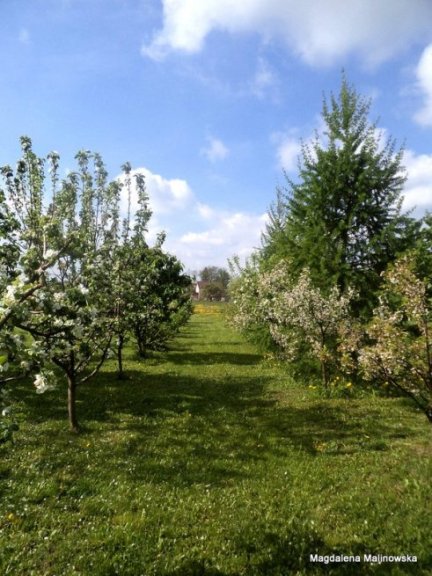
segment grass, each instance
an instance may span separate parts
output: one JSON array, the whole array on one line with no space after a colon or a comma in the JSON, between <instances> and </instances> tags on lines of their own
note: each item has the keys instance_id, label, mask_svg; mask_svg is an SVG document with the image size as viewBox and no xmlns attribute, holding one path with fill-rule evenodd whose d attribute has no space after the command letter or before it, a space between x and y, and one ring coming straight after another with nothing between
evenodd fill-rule
<instances>
[{"instance_id":1,"label":"grass","mask_svg":"<svg viewBox=\"0 0 432 576\"><path fill-rule=\"evenodd\" d=\"M97 378L79 390L79 415L85 430L77 437L67 432L65 390L60 389L38 397L29 385L17 387L14 392L22 421L14 443L0 448L0 574L17 576L103 576L240 576L320 574L432 574L430 491L432 442L431 429L424 416L403 399L373 397L323 400L316 389L288 380L282 368L265 363L255 349L224 325L221 306L200 307L171 349L142 362L129 350L125 365L131 380L116 381L114 364L108 364ZM309 554L410 554L418 557L418 564L310 564Z\"/></svg>"}]
</instances>

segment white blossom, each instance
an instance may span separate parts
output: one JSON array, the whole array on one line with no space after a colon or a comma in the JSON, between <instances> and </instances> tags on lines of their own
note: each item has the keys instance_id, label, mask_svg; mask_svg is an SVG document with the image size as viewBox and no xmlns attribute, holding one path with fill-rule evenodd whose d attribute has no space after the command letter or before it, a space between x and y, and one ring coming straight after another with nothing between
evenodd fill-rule
<instances>
[{"instance_id":1,"label":"white blossom","mask_svg":"<svg viewBox=\"0 0 432 576\"><path fill-rule=\"evenodd\" d=\"M53 373L49 372L43 372L45 373L40 373L36 375L34 382L34 386L36 387L36 393L41 394L53 388L53 385L49 380L50 377L53 377Z\"/></svg>"},{"instance_id":2,"label":"white blossom","mask_svg":"<svg viewBox=\"0 0 432 576\"><path fill-rule=\"evenodd\" d=\"M8 362L4 362L6 363L0 364L0 373L6 372L7 371L9 367L9 363Z\"/></svg>"},{"instance_id":3,"label":"white blossom","mask_svg":"<svg viewBox=\"0 0 432 576\"><path fill-rule=\"evenodd\" d=\"M54 256L56 255L56 251L51 249L46 249L43 255L44 259L48 260Z\"/></svg>"}]
</instances>

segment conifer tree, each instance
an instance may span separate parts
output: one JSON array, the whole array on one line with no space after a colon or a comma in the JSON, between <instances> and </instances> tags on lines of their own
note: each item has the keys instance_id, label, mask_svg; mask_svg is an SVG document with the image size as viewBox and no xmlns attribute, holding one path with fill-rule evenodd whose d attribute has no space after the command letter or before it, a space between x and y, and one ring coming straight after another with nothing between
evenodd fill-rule
<instances>
[{"instance_id":1,"label":"conifer tree","mask_svg":"<svg viewBox=\"0 0 432 576\"><path fill-rule=\"evenodd\" d=\"M289 180L285 195L286 217L282 232L279 221L277 228L264 239L263 258L275 255L289 258L293 266L293 274L298 277L305 267L309 268L314 283L325 289L336 283L343 292L350 286L358 292L357 307L363 312L370 311L375 291L379 285L381 273L397 254L412 245L416 232L416 223L401 212L402 192L406 177L402 165L402 149L397 150L394 139L382 140L375 124L369 122L370 101L361 97L343 76L339 97L332 95L329 102L324 98L322 113L325 129L322 135L316 134L313 144L302 143L299 182ZM280 205L284 198L278 199Z\"/></svg>"}]
</instances>

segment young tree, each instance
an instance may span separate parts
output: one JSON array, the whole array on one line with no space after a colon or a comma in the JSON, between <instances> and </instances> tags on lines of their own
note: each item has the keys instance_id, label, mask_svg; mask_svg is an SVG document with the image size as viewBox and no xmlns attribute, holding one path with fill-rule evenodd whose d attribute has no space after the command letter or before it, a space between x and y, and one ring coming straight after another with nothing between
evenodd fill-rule
<instances>
[{"instance_id":1,"label":"young tree","mask_svg":"<svg viewBox=\"0 0 432 576\"><path fill-rule=\"evenodd\" d=\"M116 336L120 375L122 372L122 350L127 333L139 334L139 344L142 350L163 345L188 318L191 310L187 288L191 280L182 273L182 266L178 259L161 251L165 235L161 234L155 247L148 247L144 238L150 213L143 175L134 175L138 198L138 209L133 217L130 210L131 170L129 163L123 166L128 199L127 214L121 228L119 209L121 181L109 182L107 172L100 156L84 150L75 155L79 167L60 182L58 175L59 155L53 152L47 157L52 186L48 189L45 173L46 161L34 155L30 139L22 138L23 155L15 171L8 166L2 169L8 195L8 203L0 189L0 346L0 390L12 378L32 372L37 374L34 381L38 393L46 391L61 372L67 381L69 422L71 430L78 431L79 427L76 409L77 387L95 374L106 359ZM14 361L14 373L4 377L11 357ZM23 338L16 328L28 333L31 338ZM45 198L51 203L44 209Z\"/></svg>"},{"instance_id":2,"label":"young tree","mask_svg":"<svg viewBox=\"0 0 432 576\"><path fill-rule=\"evenodd\" d=\"M386 271L379 306L375 309L373 317L365 331L370 343L360 350L360 365L367 379L389 384L410 397L424 412L432 424L432 308L427 283L416 275L415 270L416 255L412 253L404 256Z\"/></svg>"},{"instance_id":3,"label":"young tree","mask_svg":"<svg viewBox=\"0 0 432 576\"><path fill-rule=\"evenodd\" d=\"M52 212L43 206L43 195L48 194L54 197L56 193L57 179L58 157L56 153L52 153L47 157L48 166L51 176L51 186L46 184L45 171L45 162L33 153L31 140L27 137L21 137L22 156L18 162L15 172L10 166L1 167L4 189L0 189L0 402L3 406L2 413L8 411L3 402L7 384L36 370L45 360L45 352L36 341L24 338L15 328L21 323L29 321L32 308L30 303L45 286L47 276L60 257L71 245L73 238L57 230L55 243L52 242L52 232L56 227L56 221Z\"/></svg>"},{"instance_id":4,"label":"young tree","mask_svg":"<svg viewBox=\"0 0 432 576\"><path fill-rule=\"evenodd\" d=\"M285 357L290 361L295 361L301 352L318 360L320 366L323 385L327 389L330 377L330 368L337 363L337 342L339 325L349 317L349 306L353 291L349 290L345 295L341 295L340 291L335 285L325 293L321 290L313 286L308 269L303 270L298 280L293 283L289 262L281 262L270 271L261 275L258 286L261 313L269 323L271 334L280 347Z\"/></svg>"},{"instance_id":5,"label":"young tree","mask_svg":"<svg viewBox=\"0 0 432 576\"><path fill-rule=\"evenodd\" d=\"M137 309L142 308L143 302L138 279L141 256L148 248L145 236L151 213L148 204L148 198L143 175L139 173L132 175L131 165L127 162L123 167L122 185L125 191L127 209L122 228L122 233L114 252L112 265L113 277L111 292L114 303L114 328L116 339L116 348L119 379L125 379L126 375L123 369L123 349L129 335L132 331L132 320ZM132 188L134 184L137 194L138 209L132 222L131 206Z\"/></svg>"},{"instance_id":6,"label":"young tree","mask_svg":"<svg viewBox=\"0 0 432 576\"><path fill-rule=\"evenodd\" d=\"M262 263L258 253L253 253L244 266L241 266L239 259L235 257L229 262L231 275L229 287L229 297L228 319L230 324L247 338L264 349L273 349L275 343L270 332L269 325L263 312L263 307L261 304L261 294L259 288L259 282L262 272L261 265Z\"/></svg>"},{"instance_id":7,"label":"young tree","mask_svg":"<svg viewBox=\"0 0 432 576\"><path fill-rule=\"evenodd\" d=\"M293 273L297 278L305 267L309 268L313 284L326 288L336 283L343 292L350 286L357 292L357 309L368 314L380 281L380 274L394 257L413 243L417 227L416 223L401 213L401 197L405 176L401 163L403 151L395 149L395 142L389 138L383 143L375 124L369 122L370 101L363 99L344 77L338 97L331 95L330 102L324 100L322 114L325 127L322 137L317 134L312 145L303 143L301 152L299 182L295 183L287 178L288 184L285 197L279 196L277 209L273 209L274 222L264 239L263 253L265 258L274 254L290 258ZM283 228L280 218L286 216Z\"/></svg>"},{"instance_id":8,"label":"young tree","mask_svg":"<svg viewBox=\"0 0 432 576\"><path fill-rule=\"evenodd\" d=\"M162 350L166 345L167 341L173 337L188 319L192 311L189 289L191 281L189 277L183 273L183 265L173 256L162 251L164 236L160 236L158 243L153 247L141 250L137 255L135 270L135 283L136 289L140 296L139 302L132 308L130 316L130 326L136 340L140 356L145 357L149 350Z\"/></svg>"},{"instance_id":9,"label":"young tree","mask_svg":"<svg viewBox=\"0 0 432 576\"><path fill-rule=\"evenodd\" d=\"M55 376L52 366L59 368L66 377L68 390L68 408L70 427L74 432L79 429L76 411L76 386L94 375L106 358L112 337L112 321L108 313L110 305L110 255L115 241L117 224L115 214L118 198L118 184L107 182L107 174L100 156L83 150L77 154L78 172L71 173L59 186L57 154L50 154L52 183L50 204L45 214L43 208L45 188L44 161L35 156L29 139L23 139L23 155L14 174L11 169L8 175L8 189L11 203L20 219L19 242L24 255L21 261L21 272L32 285L20 297L21 305L18 314L14 314L13 325L29 333L32 338L32 346L39 354L38 363L42 368L35 378L36 391L43 392Z\"/></svg>"}]
</instances>

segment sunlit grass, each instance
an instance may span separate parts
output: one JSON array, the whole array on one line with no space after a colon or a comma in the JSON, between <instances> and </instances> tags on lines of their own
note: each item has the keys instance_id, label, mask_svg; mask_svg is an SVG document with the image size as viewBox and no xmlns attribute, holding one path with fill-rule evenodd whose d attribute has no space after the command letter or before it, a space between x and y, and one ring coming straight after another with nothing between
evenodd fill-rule
<instances>
[{"instance_id":1,"label":"sunlit grass","mask_svg":"<svg viewBox=\"0 0 432 576\"><path fill-rule=\"evenodd\" d=\"M18 575L245 576L307 574L428 574L432 572L430 494L432 441L429 423L407 400L372 396L325 399L307 383L292 383L282 368L265 363L257 352L223 324L223 313L195 313L192 320L169 351L141 361L129 348L125 364L130 380L117 381L114 363L108 364L97 378L79 391L79 414L84 430L78 437L67 432L65 394L63 388L38 397L30 385L18 387L15 394L22 424L13 444L2 447L0 469L0 574ZM333 551L345 554L415 554L420 561L415 565L337 565L321 567L309 564L309 553L329 554Z\"/></svg>"},{"instance_id":2,"label":"sunlit grass","mask_svg":"<svg viewBox=\"0 0 432 576\"><path fill-rule=\"evenodd\" d=\"M213 315L220 316L224 311L225 307L223 303L213 302L208 302L204 301L202 302L198 302L194 304L193 310L195 314L202 315L207 315L211 316Z\"/></svg>"}]
</instances>

